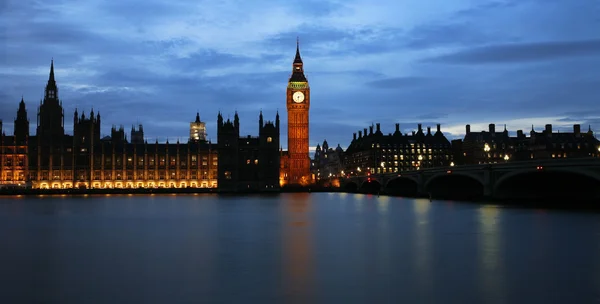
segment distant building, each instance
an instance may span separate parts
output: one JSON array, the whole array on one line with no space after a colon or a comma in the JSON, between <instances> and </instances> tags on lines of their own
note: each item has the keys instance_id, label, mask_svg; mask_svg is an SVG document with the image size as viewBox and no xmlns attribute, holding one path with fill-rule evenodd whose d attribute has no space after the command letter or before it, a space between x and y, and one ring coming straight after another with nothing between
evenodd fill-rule
<instances>
[{"instance_id":1,"label":"distant building","mask_svg":"<svg viewBox=\"0 0 600 304\"><path fill-rule=\"evenodd\" d=\"M471 164L494 163L503 162L513 156L515 149L515 140L509 136L509 134L505 126L503 132L496 132L495 128L495 124L490 124L488 131L472 132L470 125L466 125L466 133L462 143L462 148L464 160L464 163Z\"/></svg>"},{"instance_id":2,"label":"distant building","mask_svg":"<svg viewBox=\"0 0 600 304\"><path fill-rule=\"evenodd\" d=\"M207 136L206 129L206 124L200 120L199 112L197 112L195 121L190 123L190 134L189 141L192 142L197 142L206 141Z\"/></svg>"},{"instance_id":3,"label":"distant building","mask_svg":"<svg viewBox=\"0 0 600 304\"><path fill-rule=\"evenodd\" d=\"M322 146L318 144L316 148L314 158L311 163L311 171L317 181L322 178L339 177L344 169L342 161L344 152L338 143L338 146L334 149L329 147L328 143L325 139Z\"/></svg>"},{"instance_id":4,"label":"distant building","mask_svg":"<svg viewBox=\"0 0 600 304\"><path fill-rule=\"evenodd\" d=\"M362 131L353 134L353 139L344 155L344 170L346 175L360 175L398 172L417 169L450 165L452 161L452 155L451 144L441 131L439 123L436 131L433 135L429 126L425 134L420 123L417 131L410 134L401 134L399 124L396 124L395 132L385 135L381 132L379 123L377 123L375 132L373 124L369 129L368 134L366 128Z\"/></svg>"},{"instance_id":5,"label":"distant building","mask_svg":"<svg viewBox=\"0 0 600 304\"><path fill-rule=\"evenodd\" d=\"M578 124L573 126L573 132L553 132L551 124L546 125L542 132L536 132L533 127L528 138L521 129L517 131L516 137L510 137L506 128L501 132L495 132L495 124L489 124L489 131L471 132L470 125L466 125L466 133L462 142L453 142L455 152L457 145L460 145L464 159L460 164L475 164L496 163L537 159L596 157L600 156L600 143L595 137L590 127L587 132L582 133Z\"/></svg>"},{"instance_id":6,"label":"distant building","mask_svg":"<svg viewBox=\"0 0 600 304\"><path fill-rule=\"evenodd\" d=\"M137 131L133 125L130 133L131 143L136 144L143 144L144 142L144 132L142 124L139 124L138 127Z\"/></svg>"},{"instance_id":7,"label":"distant building","mask_svg":"<svg viewBox=\"0 0 600 304\"><path fill-rule=\"evenodd\" d=\"M275 122L269 121L263 121L262 111L259 117L259 137L254 137L249 135L245 137L239 137L240 124L238 115L236 111L233 121L224 121L220 112L218 115L217 128L219 159L218 164L218 179L219 191L227 192L250 191L278 191L280 187L280 152L279 147L280 139L280 128L279 115L277 114Z\"/></svg>"}]
</instances>

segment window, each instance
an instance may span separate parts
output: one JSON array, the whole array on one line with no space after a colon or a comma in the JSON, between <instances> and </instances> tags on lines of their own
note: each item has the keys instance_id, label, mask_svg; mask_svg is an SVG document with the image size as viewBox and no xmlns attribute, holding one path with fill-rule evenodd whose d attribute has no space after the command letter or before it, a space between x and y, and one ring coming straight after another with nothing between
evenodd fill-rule
<instances>
[{"instance_id":1,"label":"window","mask_svg":"<svg viewBox=\"0 0 600 304\"><path fill-rule=\"evenodd\" d=\"M225 171L224 174L226 179L230 179L232 178L231 176L231 172L229 171Z\"/></svg>"},{"instance_id":2,"label":"window","mask_svg":"<svg viewBox=\"0 0 600 304\"><path fill-rule=\"evenodd\" d=\"M271 143L272 141L272 137L267 137L267 143Z\"/></svg>"}]
</instances>

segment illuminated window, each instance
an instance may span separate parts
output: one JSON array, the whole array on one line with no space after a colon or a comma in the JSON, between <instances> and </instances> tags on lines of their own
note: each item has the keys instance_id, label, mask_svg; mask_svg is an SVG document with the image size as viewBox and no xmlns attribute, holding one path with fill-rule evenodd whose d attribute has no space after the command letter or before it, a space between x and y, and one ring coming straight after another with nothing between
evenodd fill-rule
<instances>
[{"instance_id":1,"label":"illuminated window","mask_svg":"<svg viewBox=\"0 0 600 304\"><path fill-rule=\"evenodd\" d=\"M254 164L257 165L258 163L258 159L255 159Z\"/></svg>"},{"instance_id":2,"label":"illuminated window","mask_svg":"<svg viewBox=\"0 0 600 304\"><path fill-rule=\"evenodd\" d=\"M270 143L272 142L272 137L267 137L267 142Z\"/></svg>"},{"instance_id":3,"label":"illuminated window","mask_svg":"<svg viewBox=\"0 0 600 304\"><path fill-rule=\"evenodd\" d=\"M247 164L250 164L250 159L247 159Z\"/></svg>"}]
</instances>

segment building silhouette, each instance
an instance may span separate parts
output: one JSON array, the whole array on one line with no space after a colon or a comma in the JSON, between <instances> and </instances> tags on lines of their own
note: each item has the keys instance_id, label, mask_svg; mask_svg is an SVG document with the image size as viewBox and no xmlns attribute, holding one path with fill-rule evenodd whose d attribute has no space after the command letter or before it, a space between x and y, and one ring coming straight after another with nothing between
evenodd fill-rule
<instances>
[{"instance_id":1,"label":"building silhouette","mask_svg":"<svg viewBox=\"0 0 600 304\"><path fill-rule=\"evenodd\" d=\"M459 151L463 158L457 160L457 164L473 164L496 163L512 161L520 161L536 159L571 158L596 157L600 156L600 143L589 126L587 132L581 132L580 124L574 124L572 132L553 132L553 126L549 124L545 125L544 131L536 132L533 125L528 138L522 130L517 130L516 136L510 136L505 126L503 132L496 132L494 124L490 124L488 131L473 132L470 125L466 125L466 134L462 140L452 141L456 148L459 144L461 149L454 149L455 153Z\"/></svg>"},{"instance_id":2,"label":"building silhouette","mask_svg":"<svg viewBox=\"0 0 600 304\"><path fill-rule=\"evenodd\" d=\"M262 110L259 116L259 133L257 137L250 136L240 137L240 128L239 115L235 113L233 121L229 119L224 121L222 114L218 113L217 124L218 148L219 153L218 164L218 179L219 191L229 192L248 191L279 191L279 170L280 162L279 137L280 123L278 113L274 122L263 120Z\"/></svg>"},{"instance_id":3,"label":"building silhouette","mask_svg":"<svg viewBox=\"0 0 600 304\"><path fill-rule=\"evenodd\" d=\"M380 123L375 126L371 125L367 134L367 128L354 134L351 142L344 155L344 175L360 175L401 172L407 170L414 170L439 166L446 166L452 164L452 155L451 144L441 131L440 125L438 123L436 132L432 133L430 127L424 132L420 123L417 131L410 134L402 134L398 122L395 126L395 132L384 135L380 128Z\"/></svg>"},{"instance_id":4,"label":"building silhouette","mask_svg":"<svg viewBox=\"0 0 600 304\"><path fill-rule=\"evenodd\" d=\"M344 169L343 161L344 159L344 151L339 144L335 149L329 147L327 140L323 140L322 146L318 143L316 148L313 161L311 163L311 171L316 181L324 178L337 177L341 176L341 173Z\"/></svg>"}]
</instances>

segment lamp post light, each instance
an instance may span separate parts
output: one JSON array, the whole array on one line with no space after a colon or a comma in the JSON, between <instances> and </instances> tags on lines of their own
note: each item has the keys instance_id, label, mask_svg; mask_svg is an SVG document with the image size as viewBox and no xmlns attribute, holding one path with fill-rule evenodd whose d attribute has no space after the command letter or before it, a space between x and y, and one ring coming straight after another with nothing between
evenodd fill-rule
<instances>
[{"instance_id":1,"label":"lamp post light","mask_svg":"<svg viewBox=\"0 0 600 304\"><path fill-rule=\"evenodd\" d=\"M485 157L489 163L489 156L490 158L489 152L491 149L491 148L488 143L485 143L484 145L484 149L483 149L485 153L484 152L485 156Z\"/></svg>"},{"instance_id":2,"label":"lamp post light","mask_svg":"<svg viewBox=\"0 0 600 304\"><path fill-rule=\"evenodd\" d=\"M504 158L505 162L509 162L508 161L510 158L508 154L505 154Z\"/></svg>"},{"instance_id":3,"label":"lamp post light","mask_svg":"<svg viewBox=\"0 0 600 304\"><path fill-rule=\"evenodd\" d=\"M455 165L454 162L451 162L450 165L452 167L456 166Z\"/></svg>"}]
</instances>

